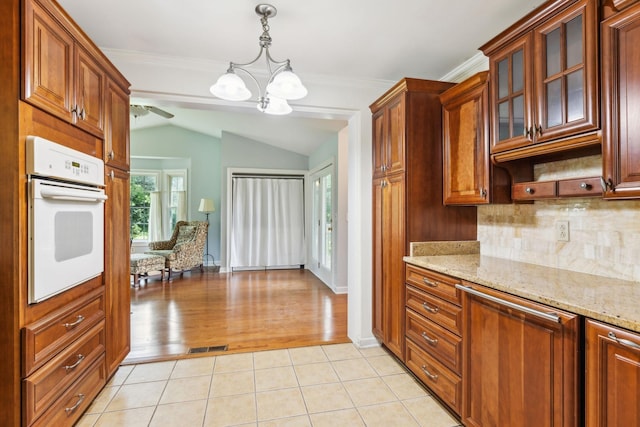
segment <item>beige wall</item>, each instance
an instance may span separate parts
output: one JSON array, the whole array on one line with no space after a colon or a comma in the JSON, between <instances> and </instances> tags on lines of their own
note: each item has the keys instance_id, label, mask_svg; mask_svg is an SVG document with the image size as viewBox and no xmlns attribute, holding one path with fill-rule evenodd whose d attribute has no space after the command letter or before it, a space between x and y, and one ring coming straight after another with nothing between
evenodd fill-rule
<instances>
[{"instance_id":1,"label":"beige wall","mask_svg":"<svg viewBox=\"0 0 640 427\"><path fill-rule=\"evenodd\" d=\"M577 198L547 201L538 201L533 204L491 205L478 207L478 236L482 254L519 261L640 282L640 201L607 201L597 198ZM600 156L536 166L535 172L536 180L547 180L556 178L600 175ZM569 220L570 242L558 242L555 237L555 222L559 220Z\"/></svg>"}]
</instances>

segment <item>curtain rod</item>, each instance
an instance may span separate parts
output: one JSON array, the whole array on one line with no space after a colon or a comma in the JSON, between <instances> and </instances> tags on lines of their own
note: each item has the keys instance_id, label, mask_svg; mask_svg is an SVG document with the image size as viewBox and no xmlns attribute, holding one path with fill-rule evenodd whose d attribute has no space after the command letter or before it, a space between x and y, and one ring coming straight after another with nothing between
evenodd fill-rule
<instances>
[{"instance_id":1,"label":"curtain rod","mask_svg":"<svg viewBox=\"0 0 640 427\"><path fill-rule=\"evenodd\" d=\"M251 178L266 179L270 178L279 179L304 179L305 177L304 175L294 174L290 175L284 174L262 174L240 173L232 173L232 179L239 178Z\"/></svg>"}]
</instances>

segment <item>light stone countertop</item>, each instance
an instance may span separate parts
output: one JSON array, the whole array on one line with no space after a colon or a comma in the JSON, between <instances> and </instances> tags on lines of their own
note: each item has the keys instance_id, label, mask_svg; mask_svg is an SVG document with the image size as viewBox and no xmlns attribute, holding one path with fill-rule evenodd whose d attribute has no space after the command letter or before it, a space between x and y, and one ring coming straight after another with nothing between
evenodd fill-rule
<instances>
[{"instance_id":1,"label":"light stone countertop","mask_svg":"<svg viewBox=\"0 0 640 427\"><path fill-rule=\"evenodd\" d=\"M486 256L482 256L478 253L472 254L454 254L418 256L412 251L412 256L404 257L405 262L514 295L607 323L640 332L640 283L610 278Z\"/></svg>"}]
</instances>

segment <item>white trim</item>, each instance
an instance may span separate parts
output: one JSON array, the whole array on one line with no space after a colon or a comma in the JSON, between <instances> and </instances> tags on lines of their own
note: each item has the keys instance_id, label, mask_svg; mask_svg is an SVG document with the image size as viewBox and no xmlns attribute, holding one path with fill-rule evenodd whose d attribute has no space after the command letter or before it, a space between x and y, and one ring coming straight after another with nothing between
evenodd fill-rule
<instances>
[{"instance_id":1,"label":"white trim","mask_svg":"<svg viewBox=\"0 0 640 427\"><path fill-rule=\"evenodd\" d=\"M481 52L477 52L476 54L443 76L439 80L451 82L461 82L481 71L489 70L489 59Z\"/></svg>"}]
</instances>

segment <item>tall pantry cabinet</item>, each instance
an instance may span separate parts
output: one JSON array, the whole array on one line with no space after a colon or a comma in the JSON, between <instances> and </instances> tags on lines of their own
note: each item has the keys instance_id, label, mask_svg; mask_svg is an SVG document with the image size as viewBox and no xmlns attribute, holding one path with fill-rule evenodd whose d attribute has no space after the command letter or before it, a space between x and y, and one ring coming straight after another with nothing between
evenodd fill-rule
<instances>
[{"instance_id":1,"label":"tall pantry cabinet","mask_svg":"<svg viewBox=\"0 0 640 427\"><path fill-rule=\"evenodd\" d=\"M451 83L406 78L401 80L371 105L373 141L373 213L373 333L383 344L404 362L405 324L404 266L403 256L409 255L410 242L446 240L476 240L476 207L444 207L443 202L442 167L442 107L438 95L450 87Z\"/></svg>"},{"instance_id":2,"label":"tall pantry cabinet","mask_svg":"<svg viewBox=\"0 0 640 427\"><path fill-rule=\"evenodd\" d=\"M0 148L0 168L3 172L3 184L0 188L0 196L6 203L0 203L0 344L4 361L0 367L0 418L3 426L72 426L90 405L129 350L128 199L128 164L120 160L128 155L129 109L129 83L55 0L7 0L0 2L0 86ZM105 270L103 274L36 304L28 304L28 207L25 144L27 135L37 135L99 158L107 158L105 186L109 199L105 204ZM119 156L120 163L109 163L107 147L117 147Z\"/></svg>"}]
</instances>

